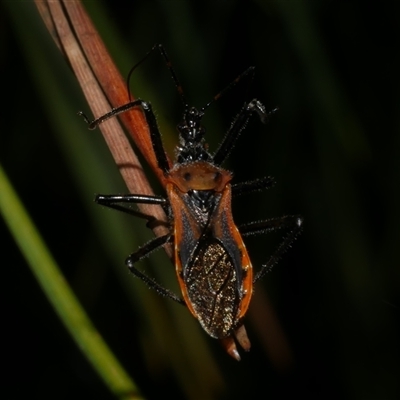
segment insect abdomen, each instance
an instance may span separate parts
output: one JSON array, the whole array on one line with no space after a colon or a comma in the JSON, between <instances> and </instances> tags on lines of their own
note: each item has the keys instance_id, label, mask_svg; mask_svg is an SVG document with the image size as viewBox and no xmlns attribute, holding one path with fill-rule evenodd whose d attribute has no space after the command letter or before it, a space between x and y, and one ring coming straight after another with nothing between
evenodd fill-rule
<instances>
[{"instance_id":1,"label":"insect abdomen","mask_svg":"<svg viewBox=\"0 0 400 400\"><path fill-rule=\"evenodd\" d=\"M214 238L210 238L204 240L196 251L186 270L184 279L186 284L188 298L200 323L210 336L217 338L223 338L230 334L237 323L238 308L240 304L241 296L238 292L237 275L231 258L226 250L218 240Z\"/></svg>"}]
</instances>

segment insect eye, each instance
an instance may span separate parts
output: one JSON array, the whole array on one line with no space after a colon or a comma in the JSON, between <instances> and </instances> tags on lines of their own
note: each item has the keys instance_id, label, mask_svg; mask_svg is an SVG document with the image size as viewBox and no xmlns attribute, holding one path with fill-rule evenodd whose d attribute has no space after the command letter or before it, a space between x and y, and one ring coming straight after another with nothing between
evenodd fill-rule
<instances>
[{"instance_id":1,"label":"insect eye","mask_svg":"<svg viewBox=\"0 0 400 400\"><path fill-rule=\"evenodd\" d=\"M214 175L214 180L216 183L219 179L220 181L221 175L221 173L220 172L216 172Z\"/></svg>"},{"instance_id":2,"label":"insect eye","mask_svg":"<svg viewBox=\"0 0 400 400\"><path fill-rule=\"evenodd\" d=\"M190 181L192 176L191 173L187 172L185 173L184 173L183 177L185 181Z\"/></svg>"}]
</instances>

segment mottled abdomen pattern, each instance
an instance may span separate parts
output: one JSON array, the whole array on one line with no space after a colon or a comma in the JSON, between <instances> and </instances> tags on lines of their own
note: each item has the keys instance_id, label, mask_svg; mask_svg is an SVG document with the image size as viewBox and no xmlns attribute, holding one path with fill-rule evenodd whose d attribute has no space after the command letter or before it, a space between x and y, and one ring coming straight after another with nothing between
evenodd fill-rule
<instances>
[{"instance_id":1,"label":"mottled abdomen pattern","mask_svg":"<svg viewBox=\"0 0 400 400\"><path fill-rule=\"evenodd\" d=\"M240 302L240 296L238 292L237 275L231 258L226 250L217 239L212 238L199 241L200 247L197 248L189 265L185 281L186 281L188 292L188 296L202 326L207 332L211 336L215 338L223 338L227 336L231 333L237 322L238 309Z\"/></svg>"}]
</instances>

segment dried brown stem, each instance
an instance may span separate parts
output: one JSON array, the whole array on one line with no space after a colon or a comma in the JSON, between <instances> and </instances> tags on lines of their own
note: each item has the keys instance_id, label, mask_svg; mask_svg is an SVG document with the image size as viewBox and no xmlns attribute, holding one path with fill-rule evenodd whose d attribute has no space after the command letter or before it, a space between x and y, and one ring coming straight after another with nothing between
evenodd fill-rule
<instances>
[{"instance_id":1,"label":"dried brown stem","mask_svg":"<svg viewBox=\"0 0 400 400\"><path fill-rule=\"evenodd\" d=\"M79 82L94 116L98 117L108 112L113 108L128 103L128 95L125 83L108 53L100 37L80 1L56 0L35 0L36 5L57 45L64 53ZM101 124L100 128L130 193L152 195L153 192L144 174L142 167L117 119L113 118ZM138 148L146 159L162 183L165 177L158 168L150 139L149 130L141 109L133 109L120 116L123 122ZM165 214L160 206L141 204L137 206L142 213L154 216L157 220L166 222ZM156 236L167 234L169 229L162 225L158 225L153 229ZM170 257L172 255L171 250L167 249Z\"/></svg>"}]
</instances>

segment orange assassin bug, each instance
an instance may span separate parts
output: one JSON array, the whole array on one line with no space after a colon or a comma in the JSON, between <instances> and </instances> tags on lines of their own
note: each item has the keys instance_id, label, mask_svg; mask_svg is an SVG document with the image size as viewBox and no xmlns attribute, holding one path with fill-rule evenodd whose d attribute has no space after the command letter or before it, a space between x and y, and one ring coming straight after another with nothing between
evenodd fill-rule
<instances>
[{"instance_id":1,"label":"orange assassin bug","mask_svg":"<svg viewBox=\"0 0 400 400\"><path fill-rule=\"evenodd\" d=\"M184 108L182 121L178 124L179 144L176 149L176 162L170 168L154 113L150 103L139 99L125 104L90 122L84 114L80 113L89 125L89 129L93 129L106 120L135 107L141 107L149 126L153 149L159 168L164 173L166 197L135 194L119 195L97 195L95 201L99 204L150 220L150 217L130 208L129 204L141 203L161 205L166 210L170 223L170 234L155 238L125 259L129 271L159 293L187 306L192 315L199 321L203 329L213 338L220 339L227 352L235 359L240 360L236 342L246 351L250 351L250 342L243 324L243 319L249 307L254 284L268 272L300 233L303 220L300 216L292 215L249 223L239 226L235 225L231 210L231 198L244 194L270 188L274 183L273 178L269 177L233 184L233 174L221 167L252 114L257 114L263 123L267 123L268 117L277 110L267 113L262 103L255 99L245 104L234 119L223 140L214 154L210 154L204 141L205 129L201 124L206 109L227 90L231 88L245 76L253 72L253 67L248 68L201 109L189 106L163 45L157 45L133 68L131 72L155 49L159 49L165 61L180 95ZM167 243L173 243L175 268L181 291L182 299L136 268L135 263ZM275 231L280 229L289 230L275 252L255 275L253 268L242 237Z\"/></svg>"}]
</instances>

